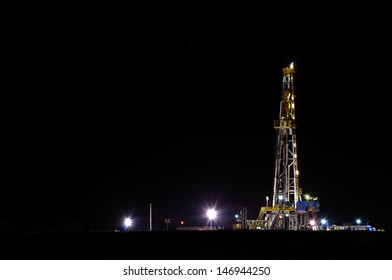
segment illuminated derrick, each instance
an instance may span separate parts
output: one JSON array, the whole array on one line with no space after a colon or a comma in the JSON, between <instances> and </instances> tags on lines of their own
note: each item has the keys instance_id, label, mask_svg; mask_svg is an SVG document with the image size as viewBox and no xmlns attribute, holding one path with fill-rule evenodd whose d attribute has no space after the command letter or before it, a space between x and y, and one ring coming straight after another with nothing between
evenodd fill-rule
<instances>
[{"instance_id":1,"label":"illuminated derrick","mask_svg":"<svg viewBox=\"0 0 392 280\"><path fill-rule=\"evenodd\" d=\"M299 173L298 169L297 154L295 111L294 76L295 69L293 63L289 67L283 68L283 76L282 95L280 103L280 107L279 120L274 120L273 125L277 132L275 152L275 170L272 202L268 203L268 196L266 207L262 207L257 220L249 220L248 225L249 229L288 230L314 230L318 229L317 214L319 207L318 200L307 195L303 201L298 178Z\"/></svg>"}]
</instances>

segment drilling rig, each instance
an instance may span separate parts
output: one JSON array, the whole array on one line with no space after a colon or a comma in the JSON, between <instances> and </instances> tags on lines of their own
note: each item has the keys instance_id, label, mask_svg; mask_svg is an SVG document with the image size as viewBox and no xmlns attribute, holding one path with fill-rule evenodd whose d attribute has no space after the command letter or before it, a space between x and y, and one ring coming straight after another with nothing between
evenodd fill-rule
<instances>
[{"instance_id":1,"label":"drilling rig","mask_svg":"<svg viewBox=\"0 0 392 280\"><path fill-rule=\"evenodd\" d=\"M269 196L266 197L266 206L261 208L257 220L247 220L247 228L251 230L319 230L317 215L319 208L319 203L317 197L313 197L307 194L303 194L299 184L298 175L299 177L297 154L296 126L295 111L294 74L297 72L292 62L289 67L283 68L283 77L282 92L280 104L279 119L272 122L277 134L275 150L275 172L274 176L273 197L269 204Z\"/></svg>"}]
</instances>

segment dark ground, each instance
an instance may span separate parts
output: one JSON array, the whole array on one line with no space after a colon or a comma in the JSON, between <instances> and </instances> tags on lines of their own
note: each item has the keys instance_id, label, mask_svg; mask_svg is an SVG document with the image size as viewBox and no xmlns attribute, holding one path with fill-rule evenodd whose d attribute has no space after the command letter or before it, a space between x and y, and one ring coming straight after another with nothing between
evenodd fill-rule
<instances>
[{"instance_id":1,"label":"dark ground","mask_svg":"<svg viewBox=\"0 0 392 280\"><path fill-rule=\"evenodd\" d=\"M289 259L309 260L314 259L318 260L341 259L367 260L390 259L392 248L392 232L361 232L357 231L349 232L340 231L330 232L325 231L315 232L261 231L238 231L226 230L224 231L194 231L128 232L83 232L25 233L4 233L0 235L0 259L9 260L126 260L188 259L193 260L221 260L271 259L282 260Z\"/></svg>"}]
</instances>

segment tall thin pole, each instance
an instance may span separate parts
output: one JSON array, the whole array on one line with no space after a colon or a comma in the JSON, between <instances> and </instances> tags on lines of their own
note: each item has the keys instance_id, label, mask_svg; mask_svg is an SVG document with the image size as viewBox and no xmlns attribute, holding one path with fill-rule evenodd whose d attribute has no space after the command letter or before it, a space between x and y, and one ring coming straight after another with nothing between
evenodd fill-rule
<instances>
[{"instance_id":1,"label":"tall thin pole","mask_svg":"<svg viewBox=\"0 0 392 280\"><path fill-rule=\"evenodd\" d=\"M150 217L149 222L150 220L149 225L149 230L152 231L152 203L150 203Z\"/></svg>"}]
</instances>

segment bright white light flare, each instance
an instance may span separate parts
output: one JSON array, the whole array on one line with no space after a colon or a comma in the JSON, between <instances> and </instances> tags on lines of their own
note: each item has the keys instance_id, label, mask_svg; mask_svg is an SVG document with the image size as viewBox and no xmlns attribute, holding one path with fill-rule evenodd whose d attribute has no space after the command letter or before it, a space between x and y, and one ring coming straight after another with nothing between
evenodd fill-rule
<instances>
[{"instance_id":1,"label":"bright white light flare","mask_svg":"<svg viewBox=\"0 0 392 280\"><path fill-rule=\"evenodd\" d=\"M217 214L215 210L216 209L209 209L207 212L207 217L211 220L215 219Z\"/></svg>"},{"instance_id":2,"label":"bright white light flare","mask_svg":"<svg viewBox=\"0 0 392 280\"><path fill-rule=\"evenodd\" d=\"M127 228L131 226L132 224L132 220L130 218L126 218L124 221L124 226Z\"/></svg>"}]
</instances>

